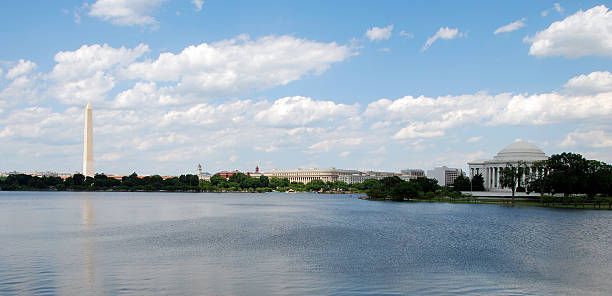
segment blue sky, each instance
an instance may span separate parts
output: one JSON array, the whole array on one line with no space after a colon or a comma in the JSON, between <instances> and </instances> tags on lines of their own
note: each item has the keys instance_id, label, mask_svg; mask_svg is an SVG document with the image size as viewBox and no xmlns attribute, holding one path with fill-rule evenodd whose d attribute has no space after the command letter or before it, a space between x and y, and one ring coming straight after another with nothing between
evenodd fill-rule
<instances>
[{"instance_id":1,"label":"blue sky","mask_svg":"<svg viewBox=\"0 0 612 296\"><path fill-rule=\"evenodd\" d=\"M362 3L351 1L100 1L42 1L36 5L16 1L0 4L0 141L0 170L47 170L71 172L81 169L83 107L91 100L94 110L96 172L178 174L192 172L199 162L209 171L262 168L326 167L389 170L447 165L465 168L468 160L491 157L506 145L519 138L535 143L549 155L563 151L580 152L591 158L612 162L612 73L612 4L607 1L512 1L382 1Z\"/></svg>"}]
</instances>

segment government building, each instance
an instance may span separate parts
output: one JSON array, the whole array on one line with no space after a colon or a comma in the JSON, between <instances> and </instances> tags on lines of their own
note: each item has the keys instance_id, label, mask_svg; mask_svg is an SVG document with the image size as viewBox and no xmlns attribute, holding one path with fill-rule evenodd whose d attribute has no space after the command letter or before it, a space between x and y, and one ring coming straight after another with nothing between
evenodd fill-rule
<instances>
[{"instance_id":1,"label":"government building","mask_svg":"<svg viewBox=\"0 0 612 296\"><path fill-rule=\"evenodd\" d=\"M518 168L519 162L523 162L527 168L527 175L534 172L533 164L538 161L547 160L548 158L542 150L535 145L531 143L523 141L517 141L508 145L499 152L493 159L485 160L477 160L468 163L469 168L470 178L480 173L484 179L484 184L485 190L492 191L501 191L503 190L500 184L500 178L502 170L509 164Z\"/></svg>"},{"instance_id":2,"label":"government building","mask_svg":"<svg viewBox=\"0 0 612 296\"><path fill-rule=\"evenodd\" d=\"M332 168L330 169L305 169L283 170L274 170L263 173L263 176L281 178L286 178L291 182L301 182L306 184L314 180L321 180L325 182L329 182L340 181L348 183L346 184L360 183L368 179L382 179L386 177L397 176L401 178L400 174L389 172L382 172L350 170Z\"/></svg>"}]
</instances>

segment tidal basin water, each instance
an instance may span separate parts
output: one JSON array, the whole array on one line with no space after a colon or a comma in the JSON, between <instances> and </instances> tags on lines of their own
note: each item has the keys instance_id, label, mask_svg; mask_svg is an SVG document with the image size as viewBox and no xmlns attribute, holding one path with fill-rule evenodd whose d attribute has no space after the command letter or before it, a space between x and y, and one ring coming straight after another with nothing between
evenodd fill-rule
<instances>
[{"instance_id":1,"label":"tidal basin water","mask_svg":"<svg viewBox=\"0 0 612 296\"><path fill-rule=\"evenodd\" d=\"M361 200L349 195L291 194L126 193L0 192L0 295L50 294L55 295L423 295L612 295L612 211L564 210L465 204L377 202Z\"/></svg>"}]
</instances>

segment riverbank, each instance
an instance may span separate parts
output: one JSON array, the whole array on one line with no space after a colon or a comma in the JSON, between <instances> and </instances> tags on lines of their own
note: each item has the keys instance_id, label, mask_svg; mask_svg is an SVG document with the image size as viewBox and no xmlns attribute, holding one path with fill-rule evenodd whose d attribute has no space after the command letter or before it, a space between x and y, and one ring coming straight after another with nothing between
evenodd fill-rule
<instances>
[{"instance_id":1,"label":"riverbank","mask_svg":"<svg viewBox=\"0 0 612 296\"><path fill-rule=\"evenodd\" d=\"M547 204L533 199L524 199L516 200L513 202L509 199L478 199L474 198L466 199L456 199L446 198L429 200L417 199L407 199L403 201L400 201L385 199L370 198L366 196L361 198L365 200L376 201L403 202L439 203L477 204L485 204L505 206L543 207L549 208L570 209L603 210L612 210L612 204L603 203L599 204L593 203L584 203L580 204L566 203L551 203Z\"/></svg>"}]
</instances>

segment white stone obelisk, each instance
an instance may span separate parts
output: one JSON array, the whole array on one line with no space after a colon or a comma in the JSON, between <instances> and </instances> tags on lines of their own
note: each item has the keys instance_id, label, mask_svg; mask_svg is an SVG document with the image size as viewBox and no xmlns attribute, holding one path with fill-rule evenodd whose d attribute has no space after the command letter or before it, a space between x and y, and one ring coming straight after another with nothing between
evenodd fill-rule
<instances>
[{"instance_id":1,"label":"white stone obelisk","mask_svg":"<svg viewBox=\"0 0 612 296\"><path fill-rule=\"evenodd\" d=\"M94 173L93 144L93 135L92 112L92 108L90 103L88 103L85 112L84 142L83 167L83 175L93 177Z\"/></svg>"}]
</instances>

